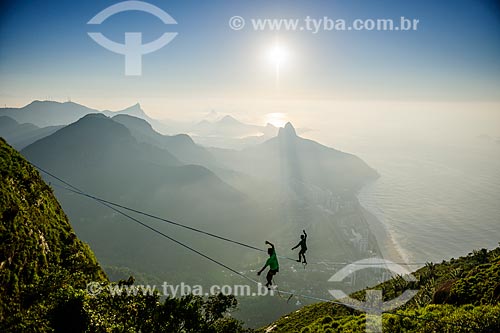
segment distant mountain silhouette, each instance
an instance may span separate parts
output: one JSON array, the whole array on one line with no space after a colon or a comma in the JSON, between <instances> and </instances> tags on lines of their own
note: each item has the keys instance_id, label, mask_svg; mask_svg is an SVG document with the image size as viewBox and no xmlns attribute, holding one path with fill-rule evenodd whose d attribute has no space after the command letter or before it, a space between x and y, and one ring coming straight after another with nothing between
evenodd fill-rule
<instances>
[{"instance_id":1,"label":"distant mountain silhouette","mask_svg":"<svg viewBox=\"0 0 500 333\"><path fill-rule=\"evenodd\" d=\"M25 123L21 124L9 117L5 116L0 116L0 136L6 139L13 147L17 149L21 149L34 142L40 139L53 133L63 126L50 126L41 128L29 123Z\"/></svg>"},{"instance_id":2,"label":"distant mountain silhouette","mask_svg":"<svg viewBox=\"0 0 500 333\"><path fill-rule=\"evenodd\" d=\"M148 116L141 107L140 103L136 103L136 104L123 110L113 111L106 110L101 112L110 117L114 117L120 115L125 115L135 117L143 120L147 122L153 128L157 131L164 133L169 132L170 128L165 124L159 121Z\"/></svg>"},{"instance_id":3,"label":"distant mountain silhouette","mask_svg":"<svg viewBox=\"0 0 500 333\"><path fill-rule=\"evenodd\" d=\"M18 122L11 118L7 116L0 116L0 130L10 130L10 129L20 125ZM26 123L27 124L23 124L24 130L28 131L32 131L37 129L40 128L32 124Z\"/></svg>"},{"instance_id":4,"label":"distant mountain silhouette","mask_svg":"<svg viewBox=\"0 0 500 333\"><path fill-rule=\"evenodd\" d=\"M169 151L185 164L211 165L215 162L211 154L204 148L195 144L193 140L186 134L181 134L173 136L169 136L163 135L155 131L147 121L138 118L134 116L121 114L113 117L112 119L128 128L136 139L140 142L148 143L157 147L165 149Z\"/></svg>"},{"instance_id":5,"label":"distant mountain silhouette","mask_svg":"<svg viewBox=\"0 0 500 333\"><path fill-rule=\"evenodd\" d=\"M40 127L59 125L67 125L74 122L88 114L97 113L102 113L110 117L121 114L134 116L145 120L151 124L157 130L163 132L168 130L167 126L160 122L148 116L142 109L139 103L125 109L116 111L104 110L102 111L94 109L72 102L40 101L33 101L32 103L20 108L0 108L0 116L7 116L15 120L19 123L30 123Z\"/></svg>"},{"instance_id":6,"label":"distant mountain silhouette","mask_svg":"<svg viewBox=\"0 0 500 333\"><path fill-rule=\"evenodd\" d=\"M293 138L297 137L297 134L293 125L289 122L288 121L284 127L279 129L278 136L281 137L286 136L290 138Z\"/></svg>"},{"instance_id":7,"label":"distant mountain silhouette","mask_svg":"<svg viewBox=\"0 0 500 333\"><path fill-rule=\"evenodd\" d=\"M8 116L20 123L30 123L40 127L59 125L65 125L75 121L87 114L98 112L98 111L73 102L66 102L62 103L53 101L39 101L37 100L21 108L0 108L0 116Z\"/></svg>"},{"instance_id":8,"label":"distant mountain silhouette","mask_svg":"<svg viewBox=\"0 0 500 333\"><path fill-rule=\"evenodd\" d=\"M209 121L214 121L218 119L219 117L218 111L212 110L208 112L207 112L203 119L205 119Z\"/></svg>"},{"instance_id":9,"label":"distant mountain silhouette","mask_svg":"<svg viewBox=\"0 0 500 333\"><path fill-rule=\"evenodd\" d=\"M253 175L258 175L285 185L293 183L309 184L338 193L355 191L368 181L377 177L377 172L369 167L366 163L356 156L327 147L313 141L297 136L295 129L291 123L287 123L285 127L280 129L277 136L259 145L238 151L226 150L211 150L218 160L229 168Z\"/></svg>"},{"instance_id":10,"label":"distant mountain silhouette","mask_svg":"<svg viewBox=\"0 0 500 333\"><path fill-rule=\"evenodd\" d=\"M116 111L112 111L108 110L102 111L105 115L112 117L116 115L127 115L137 117L143 119L151 119L142 109L139 103L136 103L136 104L132 106L122 110Z\"/></svg>"},{"instance_id":11,"label":"distant mountain silhouette","mask_svg":"<svg viewBox=\"0 0 500 333\"><path fill-rule=\"evenodd\" d=\"M278 129L272 125L262 126L247 124L241 122L230 115L226 115L217 121L213 121L203 120L190 129L189 132L202 137L213 137L236 138L242 138L250 136L271 135L275 135Z\"/></svg>"},{"instance_id":12,"label":"distant mountain silhouette","mask_svg":"<svg viewBox=\"0 0 500 333\"><path fill-rule=\"evenodd\" d=\"M59 130L53 134L34 143L21 151L28 159L47 167L62 175L70 177L84 187L85 184L96 185L112 184L112 189L131 188L135 181L143 184L134 184L142 188L146 182L154 188L172 184L171 191L177 186L183 186L201 181L206 181L215 186L219 186L222 192L226 191L231 192L230 188L221 181L209 170L200 166L186 166L175 156L165 149L159 148L151 144L140 142L134 137L129 129L120 123L102 114L89 114L74 123ZM172 138L171 146L181 143L186 138L166 137L166 142ZM126 116L120 116L121 120L127 117L137 123L137 118ZM139 179L132 177L138 173L143 176ZM165 139L160 134L159 139ZM200 187L201 192L205 191Z\"/></svg>"}]
</instances>

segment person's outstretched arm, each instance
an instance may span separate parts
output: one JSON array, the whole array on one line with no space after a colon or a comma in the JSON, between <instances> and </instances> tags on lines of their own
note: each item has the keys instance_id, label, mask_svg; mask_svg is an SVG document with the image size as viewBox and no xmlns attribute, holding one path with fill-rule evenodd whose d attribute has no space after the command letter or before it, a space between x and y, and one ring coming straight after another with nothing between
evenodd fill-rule
<instances>
[{"instance_id":1,"label":"person's outstretched arm","mask_svg":"<svg viewBox=\"0 0 500 333\"><path fill-rule=\"evenodd\" d=\"M307 238L307 234L304 229L303 232L305 236L305 238Z\"/></svg>"},{"instance_id":2,"label":"person's outstretched arm","mask_svg":"<svg viewBox=\"0 0 500 333\"><path fill-rule=\"evenodd\" d=\"M294 250L300 246L301 244L301 243L300 241L297 245L292 248L292 250Z\"/></svg>"},{"instance_id":3,"label":"person's outstretched arm","mask_svg":"<svg viewBox=\"0 0 500 333\"><path fill-rule=\"evenodd\" d=\"M274 249L275 248L273 244L268 241L264 242L269 245Z\"/></svg>"},{"instance_id":4,"label":"person's outstretched arm","mask_svg":"<svg viewBox=\"0 0 500 333\"><path fill-rule=\"evenodd\" d=\"M261 274L265 269L267 266L267 262L260 271L258 271L257 275L261 275Z\"/></svg>"}]
</instances>

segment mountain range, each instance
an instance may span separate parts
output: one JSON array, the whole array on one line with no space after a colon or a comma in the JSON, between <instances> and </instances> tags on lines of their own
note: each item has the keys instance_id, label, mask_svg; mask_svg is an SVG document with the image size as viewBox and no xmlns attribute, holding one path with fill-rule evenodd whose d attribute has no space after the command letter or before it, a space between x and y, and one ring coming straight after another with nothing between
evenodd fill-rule
<instances>
[{"instance_id":1,"label":"mountain range","mask_svg":"<svg viewBox=\"0 0 500 333\"><path fill-rule=\"evenodd\" d=\"M17 149L21 149L34 142L40 139L53 133L63 126L55 126L39 127L34 125L30 123L24 123L20 124L15 120L9 117L5 116L0 116L0 135L10 142L10 144Z\"/></svg>"},{"instance_id":2,"label":"mountain range","mask_svg":"<svg viewBox=\"0 0 500 333\"><path fill-rule=\"evenodd\" d=\"M23 155L38 166L50 171L77 187L93 194L174 218L181 217L185 220L195 220L199 224L203 224L206 219L200 219L202 215L216 216L218 207L222 203L235 206L244 196L219 178L208 169L200 165L184 164L169 151L147 143L137 141L128 128L116 121L101 114L89 114L79 120L36 142L22 150ZM83 238L90 242L98 254L109 259L126 260L147 265L152 264L155 260L144 262L140 257L143 252L148 251L158 258L156 262L161 261L164 246L161 240L150 241L148 233L138 233L134 226L121 222L120 217L109 213L104 207L91 208L96 204L58 189L56 193L75 222L75 228ZM186 141L175 139L169 142L167 137L168 145L186 147ZM179 252L174 248L173 252Z\"/></svg>"},{"instance_id":3,"label":"mountain range","mask_svg":"<svg viewBox=\"0 0 500 333\"><path fill-rule=\"evenodd\" d=\"M61 125L66 125L71 123L90 113L95 113L99 111L73 102L66 102L62 103L50 101L42 101L36 100L25 106L20 108L0 108L0 116L7 116L15 120L20 123L29 123L39 127L43 127Z\"/></svg>"},{"instance_id":4,"label":"mountain range","mask_svg":"<svg viewBox=\"0 0 500 333\"><path fill-rule=\"evenodd\" d=\"M266 137L275 136L278 130L275 126L268 124L265 126L246 124L239 121L230 115L226 115L218 120L214 121L203 120L193 126L190 130L190 132L194 133L198 136L216 137L237 138L262 135Z\"/></svg>"},{"instance_id":5,"label":"mountain range","mask_svg":"<svg viewBox=\"0 0 500 333\"><path fill-rule=\"evenodd\" d=\"M269 123L264 126L248 124L242 122L229 115L220 117L214 110L209 115L210 120L205 119L193 125L185 126L184 130L192 136L195 142L208 147L214 147L228 149L236 149L238 150L260 144L276 136L279 132L279 128ZM302 133L307 132L307 129L298 128L298 133Z\"/></svg>"},{"instance_id":6,"label":"mountain range","mask_svg":"<svg viewBox=\"0 0 500 333\"><path fill-rule=\"evenodd\" d=\"M292 184L298 184L299 188L295 191L301 192L300 186L308 184L330 191L335 194L350 193L357 190L366 182L377 178L378 174L358 157L324 146L313 141L299 137L291 123L287 123L284 128L280 128L277 136L268 140L261 144L244 149L240 151L216 149L211 150L219 162L232 169L255 176L262 177L277 184L282 187Z\"/></svg>"},{"instance_id":7,"label":"mountain range","mask_svg":"<svg viewBox=\"0 0 500 333\"><path fill-rule=\"evenodd\" d=\"M77 103L71 102L41 101L37 100L21 108L0 108L0 116L7 116L22 124L26 123L41 127L67 125L76 121L86 115L96 113L101 113L111 117L117 115L128 115L143 119L147 121L153 126L158 126L157 130L162 130L164 126L162 123L148 116L142 109L139 103L125 109L116 111L104 110L99 110L87 107Z\"/></svg>"},{"instance_id":8,"label":"mountain range","mask_svg":"<svg viewBox=\"0 0 500 333\"><path fill-rule=\"evenodd\" d=\"M204 148L195 144L193 140L187 134L180 134L171 136L163 135L154 130L150 124L145 120L135 116L120 114L113 117L112 119L128 128L135 139L139 142L147 143L170 152L178 158L185 164L211 165L215 163L213 156Z\"/></svg>"},{"instance_id":9,"label":"mountain range","mask_svg":"<svg viewBox=\"0 0 500 333\"><path fill-rule=\"evenodd\" d=\"M186 133L190 135L196 143L206 146L226 148L242 148L261 143L275 136L278 132L278 128L270 124L263 126L244 123L229 115L220 115L214 111L209 118L195 123L160 120L155 119L146 114L139 103L133 105L122 110L113 111L109 110L99 110L72 102L40 101L36 100L23 107L17 108L0 108L0 117L8 117L22 124L30 124L39 127L43 127L67 125L76 121L87 114L101 113L109 117L120 115L127 115L142 119L149 123L154 130L163 134L173 134ZM299 129L299 134L307 130ZM1 122L7 118L0 118ZM4 135L1 131L0 135Z\"/></svg>"}]
</instances>

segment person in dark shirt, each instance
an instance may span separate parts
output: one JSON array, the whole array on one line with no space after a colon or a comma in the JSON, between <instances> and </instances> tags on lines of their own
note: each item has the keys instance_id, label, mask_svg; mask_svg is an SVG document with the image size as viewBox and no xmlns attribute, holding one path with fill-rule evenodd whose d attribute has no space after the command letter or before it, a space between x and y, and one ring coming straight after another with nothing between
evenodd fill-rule
<instances>
[{"instance_id":1,"label":"person in dark shirt","mask_svg":"<svg viewBox=\"0 0 500 333\"><path fill-rule=\"evenodd\" d=\"M307 238L307 234L304 229L303 231L303 235L300 235L301 240L300 241L296 246L291 249L294 250L300 246L299 257L300 258L296 261L298 262L302 262L305 264L307 264L306 257L305 259L305 254L307 250L307 246L306 242Z\"/></svg>"}]
</instances>

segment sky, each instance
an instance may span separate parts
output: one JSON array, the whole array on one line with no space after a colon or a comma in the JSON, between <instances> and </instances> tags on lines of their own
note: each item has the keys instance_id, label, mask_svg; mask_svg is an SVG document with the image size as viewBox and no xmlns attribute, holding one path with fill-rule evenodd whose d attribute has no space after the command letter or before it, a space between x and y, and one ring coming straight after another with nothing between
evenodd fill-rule
<instances>
[{"instance_id":1,"label":"sky","mask_svg":"<svg viewBox=\"0 0 500 333\"><path fill-rule=\"evenodd\" d=\"M97 26L91 26L86 23L105 8L120 1L49 1L3 1L0 10L0 105L23 106L36 99L65 101L69 99L99 109L120 109L139 102L148 113L158 118L178 118L190 113L210 110L242 112L283 112L308 105L327 102L335 103L376 101L373 105L384 103L481 103L499 111L500 97L500 6L497 0L425 0L417 1L395 0L172 0L147 1L167 12L177 21L177 25L166 25L149 13L134 11L118 13ZM276 31L254 31L250 19L302 19L309 17L319 20L325 17L345 20L390 18L399 21L401 16L420 20L417 31ZM125 32L142 32L144 42L153 41L165 32L177 32L175 39L160 50L142 57L142 76L124 76L124 56L106 50L91 39L87 32L101 32L110 39L123 44ZM245 28L236 31L230 28L228 22L232 16L242 16L246 21ZM279 65L279 81L277 77L277 60L268 55L278 43L285 54Z\"/></svg>"}]
</instances>

